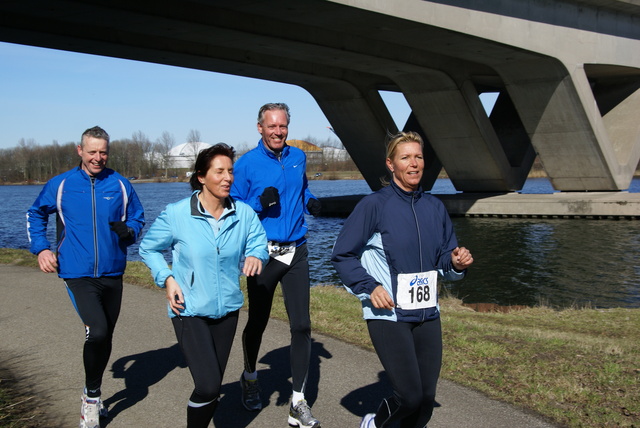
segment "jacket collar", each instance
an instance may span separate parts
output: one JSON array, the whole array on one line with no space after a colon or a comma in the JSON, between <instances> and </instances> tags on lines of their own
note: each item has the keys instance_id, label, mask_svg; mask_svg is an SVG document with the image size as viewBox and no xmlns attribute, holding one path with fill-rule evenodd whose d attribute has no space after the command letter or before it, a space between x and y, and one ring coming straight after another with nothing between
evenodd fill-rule
<instances>
[{"instance_id":1,"label":"jacket collar","mask_svg":"<svg viewBox=\"0 0 640 428\"><path fill-rule=\"evenodd\" d=\"M395 193L403 199L409 202L413 199L420 199L423 193L421 186L419 186L417 190L413 191L406 191L400 188L391 177L389 186L393 189Z\"/></svg>"},{"instance_id":2,"label":"jacket collar","mask_svg":"<svg viewBox=\"0 0 640 428\"><path fill-rule=\"evenodd\" d=\"M198 217L203 217L202 211L205 209L200 209L201 206L198 197L200 190L195 190L192 194L190 202L190 207L191 215ZM225 199L225 209L231 212L235 211L235 202L230 196Z\"/></svg>"},{"instance_id":3,"label":"jacket collar","mask_svg":"<svg viewBox=\"0 0 640 428\"><path fill-rule=\"evenodd\" d=\"M274 152L266 146L266 145L263 141L263 139L260 139L258 143L258 148L265 154L270 157L274 159L278 159L278 158ZM288 155L289 150L290 146L288 146L285 141L281 154L283 158L284 157Z\"/></svg>"},{"instance_id":4,"label":"jacket collar","mask_svg":"<svg viewBox=\"0 0 640 428\"><path fill-rule=\"evenodd\" d=\"M83 170L81 166L77 166L76 168L78 172L79 172L83 175L82 176L89 180L93 177L97 180L101 180L105 178L113 172L110 169L105 167L100 173L95 176L90 176L87 172Z\"/></svg>"}]
</instances>

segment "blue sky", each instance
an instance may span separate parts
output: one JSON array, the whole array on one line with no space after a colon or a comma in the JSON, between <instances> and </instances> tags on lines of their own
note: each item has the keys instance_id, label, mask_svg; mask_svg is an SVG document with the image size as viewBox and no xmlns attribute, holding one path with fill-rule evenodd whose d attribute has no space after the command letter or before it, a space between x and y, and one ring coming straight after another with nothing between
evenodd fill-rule
<instances>
[{"instance_id":1,"label":"blue sky","mask_svg":"<svg viewBox=\"0 0 640 428\"><path fill-rule=\"evenodd\" d=\"M269 81L161 65L0 42L0 149L16 147L21 138L34 141L40 145L50 145L54 140L59 143L78 142L83 130L95 125L102 126L115 139L129 138L136 132L141 131L152 141L156 141L165 130L171 133L177 144L185 142L190 130L198 130L203 141L211 144L225 142L238 148L254 146L260 137L256 129L257 110L266 102L286 102L291 109L292 119L289 132L289 139L304 139L310 136L318 140L337 139L328 128L330 124L312 97L303 88ZM385 93L383 97L397 123L401 129L411 111L402 95Z\"/></svg>"},{"instance_id":2,"label":"blue sky","mask_svg":"<svg viewBox=\"0 0 640 428\"><path fill-rule=\"evenodd\" d=\"M301 139L311 136L321 141L338 138L327 128L330 124L312 97L304 90L296 86L249 78L161 65L5 43L0 43L0 149L15 147L21 138L33 140L40 145L47 145L56 140L61 144L78 141L82 132L89 127L99 125L109 133L112 139L129 138L137 131L141 131L153 142L165 131L171 132L177 144L184 142L191 129L199 131L203 141L209 143L226 142L238 148L244 145L252 148L260 137L256 129L257 110L266 102L285 102L290 106L292 116L289 137ZM393 113L406 120L410 110L401 97L389 96L396 105Z\"/></svg>"}]
</instances>

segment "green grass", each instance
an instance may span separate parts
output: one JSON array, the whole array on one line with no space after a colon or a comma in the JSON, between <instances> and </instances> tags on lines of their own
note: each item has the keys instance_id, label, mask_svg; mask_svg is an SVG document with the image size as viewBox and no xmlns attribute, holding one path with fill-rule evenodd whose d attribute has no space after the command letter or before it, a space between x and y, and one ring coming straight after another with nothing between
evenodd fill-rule
<instances>
[{"instance_id":1,"label":"green grass","mask_svg":"<svg viewBox=\"0 0 640 428\"><path fill-rule=\"evenodd\" d=\"M478 313L463 305L461 300L441 295L444 349L442 377L483 392L489 396L538 413L561 425L572 427L640 427L640 309L613 309L573 308L559 310L546 307L537 307L504 313ZM350 295L342 287L322 286L311 289L311 316L314 332L325 334L367 349L372 349L358 299ZM148 269L140 262L129 262L124 282L154 288ZM0 249L0 262L36 267L35 258L25 251ZM271 315L275 318L287 320L279 286ZM0 400L0 427L7 413L6 405ZM31 427L29 425L6 425L17 428Z\"/></svg>"}]
</instances>

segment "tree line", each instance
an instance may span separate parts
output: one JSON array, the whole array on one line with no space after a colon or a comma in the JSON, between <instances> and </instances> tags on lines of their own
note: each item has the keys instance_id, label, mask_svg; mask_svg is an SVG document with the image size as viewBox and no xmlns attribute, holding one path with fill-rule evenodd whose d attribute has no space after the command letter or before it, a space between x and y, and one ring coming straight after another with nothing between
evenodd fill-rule
<instances>
[{"instance_id":1,"label":"tree line","mask_svg":"<svg viewBox=\"0 0 640 428\"><path fill-rule=\"evenodd\" d=\"M54 176L80 165L80 160L76 148L79 143L72 142L60 144L56 141L49 145L39 145L33 140L21 139L15 148L0 149L0 183L44 183ZM183 169L175 169L171 167L169 152L175 145L175 140L172 134L166 131L155 141L151 141L143 132L137 131L129 138L110 141L108 167L117 171L126 177L151 178L165 178L184 175ZM338 158L323 158L314 170L321 171L358 170L349 156ZM320 141L308 137L307 141L323 147L335 147L340 144L332 140ZM186 143L195 143L201 141L200 133L196 130L190 130ZM238 156L251 149L244 146L236 150ZM194 153L194 164L197 153Z\"/></svg>"},{"instance_id":2,"label":"tree line","mask_svg":"<svg viewBox=\"0 0 640 428\"><path fill-rule=\"evenodd\" d=\"M80 161L76 148L79 143L72 142L60 144L56 141L49 145L42 146L31 140L21 139L16 147L8 149L0 149L0 181L7 183L18 183L23 182L32 183L45 182L54 176L79 165ZM139 130L127 139L114 140L110 141L108 166L126 176L154 176L163 167L163 163L176 140L166 131L156 142L152 142Z\"/></svg>"}]
</instances>

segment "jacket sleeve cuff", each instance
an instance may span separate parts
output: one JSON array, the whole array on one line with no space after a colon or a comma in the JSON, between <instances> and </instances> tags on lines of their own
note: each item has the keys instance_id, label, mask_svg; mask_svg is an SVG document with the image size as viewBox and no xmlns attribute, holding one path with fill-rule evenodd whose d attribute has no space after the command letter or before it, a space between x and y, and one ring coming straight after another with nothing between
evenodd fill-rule
<instances>
[{"instance_id":1,"label":"jacket sleeve cuff","mask_svg":"<svg viewBox=\"0 0 640 428\"><path fill-rule=\"evenodd\" d=\"M166 280L169 276L173 276L171 269L167 268L165 268L160 271L157 273L155 281L156 281L156 285L161 288L165 288L165 284Z\"/></svg>"}]
</instances>

